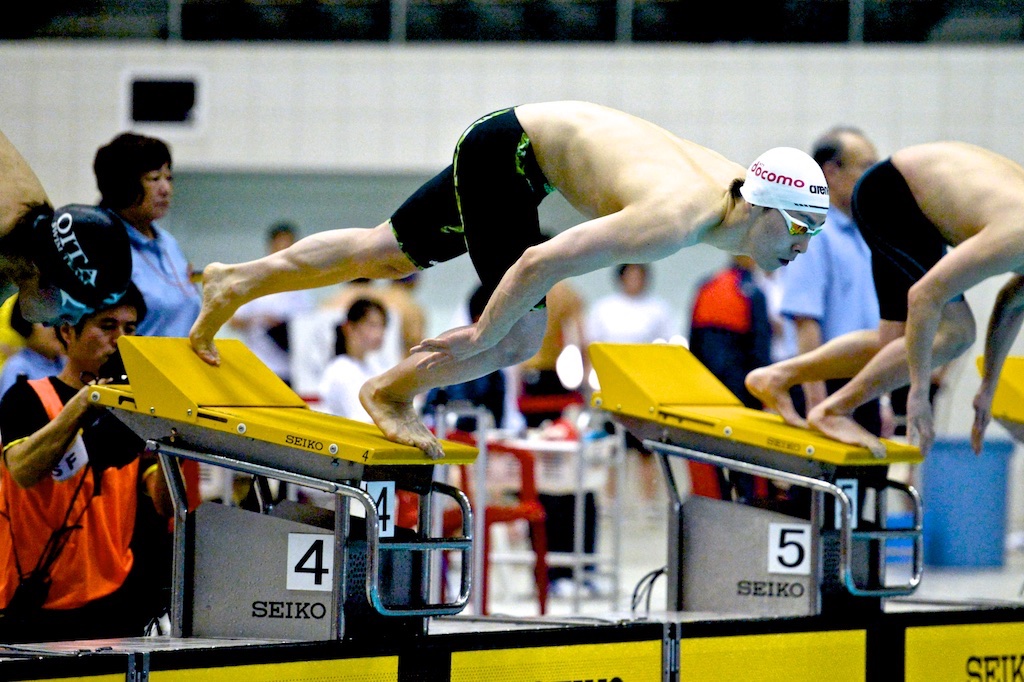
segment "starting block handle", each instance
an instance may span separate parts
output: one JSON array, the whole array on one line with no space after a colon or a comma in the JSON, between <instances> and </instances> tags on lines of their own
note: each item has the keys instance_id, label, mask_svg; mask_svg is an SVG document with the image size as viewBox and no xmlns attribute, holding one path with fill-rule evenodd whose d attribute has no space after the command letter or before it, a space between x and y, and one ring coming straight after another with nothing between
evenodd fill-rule
<instances>
[{"instance_id":1,"label":"starting block handle","mask_svg":"<svg viewBox=\"0 0 1024 682\"><path fill-rule=\"evenodd\" d=\"M664 455L681 457L718 467L782 481L828 494L836 499L841 509L840 555L839 559L840 579L847 591L856 596L887 597L910 595L915 591L921 580L923 569L922 503L919 495L913 487L894 481L887 481L887 486L904 492L911 500L914 519L914 527L906 529L884 529L869 531L853 531L853 503L845 491L830 482L761 465L744 462L645 438L643 445L651 451ZM857 585L852 568L852 548L854 540L879 540L903 538L913 538L913 569L911 577L905 584L873 588ZM671 493L678 497L678 491Z\"/></svg>"},{"instance_id":2,"label":"starting block handle","mask_svg":"<svg viewBox=\"0 0 1024 682\"><path fill-rule=\"evenodd\" d=\"M427 536L411 542L380 542L377 506L370 495L361 489L354 488L340 493L356 498L365 509L368 550L366 581L366 595L369 602L378 613L385 616L428 616L453 615L462 611L468 603L472 584L472 554L473 536L472 531L473 515L468 498L463 492L452 486L438 481L432 481L428 495L435 493L451 498L458 504L462 514L462 535L454 538L436 538ZM406 607L387 605L383 602L380 592L380 552L397 550L426 552L438 550L456 550L462 552L460 594L455 601L429 604L419 607ZM423 579L429 581L430 569L430 560L425 560L421 562ZM430 518L419 518L420 525L430 524Z\"/></svg>"}]
</instances>

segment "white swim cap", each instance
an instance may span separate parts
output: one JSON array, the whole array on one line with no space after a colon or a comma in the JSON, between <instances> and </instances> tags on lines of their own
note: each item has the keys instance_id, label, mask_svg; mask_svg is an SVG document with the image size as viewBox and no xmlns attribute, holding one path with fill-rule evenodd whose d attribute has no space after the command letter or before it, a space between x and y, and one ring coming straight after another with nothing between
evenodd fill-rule
<instances>
[{"instance_id":1,"label":"white swim cap","mask_svg":"<svg viewBox=\"0 0 1024 682\"><path fill-rule=\"evenodd\" d=\"M760 155L747 170L744 182L740 189L743 198L751 204L764 207L815 213L827 213L829 206L828 187L822 170L812 157L801 150L789 147L776 147Z\"/></svg>"}]
</instances>

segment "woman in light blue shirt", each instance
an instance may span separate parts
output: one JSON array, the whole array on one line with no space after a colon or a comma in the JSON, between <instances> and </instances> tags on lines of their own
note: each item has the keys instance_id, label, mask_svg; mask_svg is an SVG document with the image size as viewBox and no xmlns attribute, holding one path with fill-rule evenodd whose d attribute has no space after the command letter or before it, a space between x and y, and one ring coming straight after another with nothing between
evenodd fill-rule
<instances>
[{"instance_id":1,"label":"woman in light blue shirt","mask_svg":"<svg viewBox=\"0 0 1024 682\"><path fill-rule=\"evenodd\" d=\"M169 147L161 140L132 133L122 133L97 151L94 162L94 171L101 196L100 205L114 211L126 222L132 257L132 281L141 293L147 308L147 315L138 323L136 334L140 336L186 337L200 310L201 294L190 278L193 270L174 237L154 223L167 214L173 194L172 162ZM170 561L171 539L166 523L150 505L139 505L132 545L136 560L147 566L143 580L151 587L155 608L168 609L171 583ZM200 473L198 462L184 459L181 465L189 501L189 508L194 509L200 501Z\"/></svg>"},{"instance_id":2,"label":"woman in light blue shirt","mask_svg":"<svg viewBox=\"0 0 1024 682\"><path fill-rule=\"evenodd\" d=\"M130 225L128 232L132 255L132 280L143 294L148 310L145 320L139 324L137 334L141 336L187 336L200 310L201 296L192 279L191 266L174 237L166 231L156 226L155 222L167 214L173 194L172 160L168 146L162 140L132 133L123 133L98 150L94 162L94 171L101 196L100 205L112 209Z\"/></svg>"}]
</instances>

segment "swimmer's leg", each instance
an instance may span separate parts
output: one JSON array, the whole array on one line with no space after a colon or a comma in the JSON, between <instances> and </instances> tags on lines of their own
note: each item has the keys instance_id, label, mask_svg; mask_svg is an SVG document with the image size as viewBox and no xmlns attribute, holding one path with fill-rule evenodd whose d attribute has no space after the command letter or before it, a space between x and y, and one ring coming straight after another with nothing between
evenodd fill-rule
<instances>
[{"instance_id":1,"label":"swimmer's leg","mask_svg":"<svg viewBox=\"0 0 1024 682\"><path fill-rule=\"evenodd\" d=\"M853 420L851 415L856 408L868 401L909 383L910 379L905 336L899 335L881 349L850 381L809 412L807 421L809 426L839 441L866 447L877 456L883 456L886 450L880 440ZM965 352L973 342L975 331L973 316L965 301L956 301L945 304L937 334L933 343L932 367L943 365ZM902 328L902 323L882 321L880 339L891 338L895 335L889 330L897 327Z\"/></svg>"},{"instance_id":2,"label":"swimmer's leg","mask_svg":"<svg viewBox=\"0 0 1024 682\"><path fill-rule=\"evenodd\" d=\"M203 272L203 301L200 313L190 332L191 345L203 359L213 365L220 361L213 340L216 334L242 304L259 297L278 292L320 287L360 278L381 279L397 279L413 273L417 269L402 252L389 224L385 222L374 228L350 228L322 232L303 238L290 247L259 259L238 264L210 263Z\"/></svg>"},{"instance_id":3,"label":"swimmer's leg","mask_svg":"<svg viewBox=\"0 0 1024 682\"><path fill-rule=\"evenodd\" d=\"M789 391L794 385L835 378L845 378L853 376L877 353L879 346L879 333L873 329L848 333L836 338L814 350L787 360L754 370L747 375L745 382L747 389L764 404L765 408L780 414L787 423L799 426L806 426L806 422L799 414L793 404Z\"/></svg>"}]
</instances>

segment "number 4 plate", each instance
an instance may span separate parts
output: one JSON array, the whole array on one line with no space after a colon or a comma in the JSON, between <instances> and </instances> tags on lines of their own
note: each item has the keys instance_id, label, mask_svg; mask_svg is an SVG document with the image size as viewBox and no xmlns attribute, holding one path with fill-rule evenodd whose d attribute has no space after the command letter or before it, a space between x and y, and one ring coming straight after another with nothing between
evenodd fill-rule
<instances>
[{"instance_id":1,"label":"number 4 plate","mask_svg":"<svg viewBox=\"0 0 1024 682\"><path fill-rule=\"evenodd\" d=\"M331 591L333 582L333 562L334 536L329 534L288 533L287 590Z\"/></svg>"},{"instance_id":2,"label":"number 4 plate","mask_svg":"<svg viewBox=\"0 0 1024 682\"><path fill-rule=\"evenodd\" d=\"M366 481L360 485L370 496L374 500L379 520L379 536L383 538L394 537L395 531L395 522L397 514L396 485L394 481Z\"/></svg>"}]
</instances>

